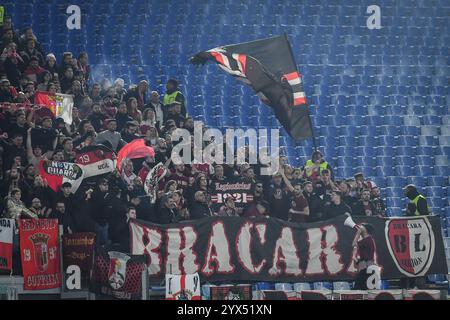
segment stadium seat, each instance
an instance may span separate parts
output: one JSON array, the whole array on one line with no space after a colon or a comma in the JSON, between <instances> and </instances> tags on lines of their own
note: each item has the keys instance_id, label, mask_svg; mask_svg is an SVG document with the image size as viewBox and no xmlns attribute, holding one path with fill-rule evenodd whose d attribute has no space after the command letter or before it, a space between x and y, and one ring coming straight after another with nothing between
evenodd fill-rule
<instances>
[{"instance_id":1,"label":"stadium seat","mask_svg":"<svg viewBox=\"0 0 450 320\"><path fill-rule=\"evenodd\" d=\"M187 65L189 57L198 52L222 45L257 39L284 33L288 35L299 70L302 75L318 145L325 153L327 160L336 162L336 175L351 177L357 167L370 175L372 179L392 188L402 187L407 183L434 188L448 187L450 147L449 72L448 1L380 1L384 22L381 29L368 31L365 25L366 4L353 0L343 5L310 0L294 4L271 0L263 2L244 2L233 0L224 2L194 1L108 1L102 0L92 3L86 0L75 1L82 7L82 30L68 30L65 26L67 15L59 10L52 10L52 6L60 1L7 1L2 4L12 16L15 27L32 25L40 42L60 60L63 52L70 51L77 55L83 47L89 54L93 81L100 81L104 76L112 80L120 76L129 84L145 77L150 81L151 90L156 89L162 94L167 77L177 77L185 94L189 113L214 127L280 127L271 109L263 105L250 90L212 64L197 69ZM298 163L299 157L310 158L312 148L310 140L301 146L295 144L290 138L284 137L279 143L287 148L289 159ZM402 204L393 203L390 213L401 214ZM165 21L171 21L169 28ZM443 204L448 209L448 201Z\"/></svg>"}]
</instances>

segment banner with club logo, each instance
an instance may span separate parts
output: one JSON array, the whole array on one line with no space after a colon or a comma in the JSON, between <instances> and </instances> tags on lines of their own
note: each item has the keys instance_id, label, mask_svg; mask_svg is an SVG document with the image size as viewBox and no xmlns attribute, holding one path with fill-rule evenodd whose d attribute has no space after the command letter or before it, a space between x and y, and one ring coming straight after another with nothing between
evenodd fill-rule
<instances>
[{"instance_id":1,"label":"banner with club logo","mask_svg":"<svg viewBox=\"0 0 450 320\"><path fill-rule=\"evenodd\" d=\"M42 290L60 287L61 281L59 252L58 241L58 219L19 219L20 243L20 248L25 290Z\"/></svg>"},{"instance_id":2,"label":"banner with club logo","mask_svg":"<svg viewBox=\"0 0 450 320\"><path fill-rule=\"evenodd\" d=\"M95 257L93 270L91 278L91 282L90 291L99 294L111 296L118 299L133 300L137 300L142 298L142 271L145 270L145 263L144 256L134 256L115 251L110 251L100 248Z\"/></svg>"},{"instance_id":3,"label":"banner with club logo","mask_svg":"<svg viewBox=\"0 0 450 320\"><path fill-rule=\"evenodd\" d=\"M288 282L311 281L350 281L355 279L358 273L356 262L359 258L359 250L353 250L352 243L356 235L356 229L347 216L341 216L322 222L298 224L271 218L212 217L181 223L166 225L159 225L137 220L130 221L132 254L145 255L150 278L161 279L166 273L177 274L191 274L198 273L203 282L214 281L267 281ZM398 218L355 217L353 222L370 224L373 228L373 238L375 245L374 262L378 271L375 276L382 279L393 279L407 277L418 277L430 274L447 274L447 266L439 216L421 216Z\"/></svg>"}]
</instances>

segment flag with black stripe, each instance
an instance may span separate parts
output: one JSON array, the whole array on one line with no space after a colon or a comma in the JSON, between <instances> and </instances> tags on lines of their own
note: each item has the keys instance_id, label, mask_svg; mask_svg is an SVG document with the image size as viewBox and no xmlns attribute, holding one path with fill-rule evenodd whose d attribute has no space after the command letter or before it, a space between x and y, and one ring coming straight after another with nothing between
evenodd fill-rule
<instances>
[{"instance_id":1,"label":"flag with black stripe","mask_svg":"<svg viewBox=\"0 0 450 320\"><path fill-rule=\"evenodd\" d=\"M256 93L264 103L272 107L277 118L291 136L296 140L306 139L312 137L311 122L309 118L309 111L300 73L298 72L291 48L286 35L232 45L224 46L201 52L192 57L190 61L194 64L204 64L209 61L215 61L220 68L240 80L251 86Z\"/></svg>"}]
</instances>

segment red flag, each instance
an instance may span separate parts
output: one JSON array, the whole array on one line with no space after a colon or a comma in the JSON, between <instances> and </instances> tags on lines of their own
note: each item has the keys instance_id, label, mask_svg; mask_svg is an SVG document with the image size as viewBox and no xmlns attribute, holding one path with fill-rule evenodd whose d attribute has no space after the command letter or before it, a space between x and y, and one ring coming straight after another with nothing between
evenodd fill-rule
<instances>
[{"instance_id":1,"label":"red flag","mask_svg":"<svg viewBox=\"0 0 450 320\"><path fill-rule=\"evenodd\" d=\"M72 186L71 190L72 194L76 192L81 183L84 178L84 172L82 166L73 163L61 162L46 160L41 160L39 167L39 172L42 177L46 180L50 188L51 188L56 192L60 190L61 186L64 182L70 182Z\"/></svg>"},{"instance_id":2,"label":"red flag","mask_svg":"<svg viewBox=\"0 0 450 320\"><path fill-rule=\"evenodd\" d=\"M19 219L20 233L20 246L25 290L45 290L60 287L61 280L60 269L60 263L58 245L58 219Z\"/></svg>"},{"instance_id":3,"label":"red flag","mask_svg":"<svg viewBox=\"0 0 450 320\"><path fill-rule=\"evenodd\" d=\"M38 91L35 94L35 104L47 107L51 110L53 115L57 114L56 113L56 96L48 92Z\"/></svg>"},{"instance_id":4,"label":"red flag","mask_svg":"<svg viewBox=\"0 0 450 320\"><path fill-rule=\"evenodd\" d=\"M155 155L154 149L145 145L145 139L136 139L126 145L118 152L117 161L117 167L119 171L121 169L122 161L127 158L132 159L141 158L149 156L154 157Z\"/></svg>"},{"instance_id":5,"label":"red flag","mask_svg":"<svg viewBox=\"0 0 450 320\"><path fill-rule=\"evenodd\" d=\"M53 115L58 118L62 118L67 124L72 124L72 111L74 103L73 100L73 95L57 93L56 94L52 94L48 92L38 91L35 95L35 104L40 105L49 109L50 109Z\"/></svg>"}]
</instances>

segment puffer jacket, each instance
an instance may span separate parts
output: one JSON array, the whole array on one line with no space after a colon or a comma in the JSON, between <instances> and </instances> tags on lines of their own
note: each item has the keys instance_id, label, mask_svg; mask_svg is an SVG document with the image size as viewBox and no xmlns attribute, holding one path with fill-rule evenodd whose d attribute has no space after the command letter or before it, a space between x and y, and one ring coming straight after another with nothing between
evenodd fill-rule
<instances>
[{"instance_id":1,"label":"puffer jacket","mask_svg":"<svg viewBox=\"0 0 450 320\"><path fill-rule=\"evenodd\" d=\"M6 204L5 213L5 217L8 218L17 219L21 217L23 215L33 218L38 218L38 216L26 207L23 202L19 200L19 201L16 200L11 197L7 197Z\"/></svg>"}]
</instances>

